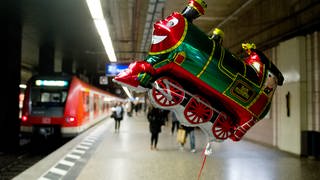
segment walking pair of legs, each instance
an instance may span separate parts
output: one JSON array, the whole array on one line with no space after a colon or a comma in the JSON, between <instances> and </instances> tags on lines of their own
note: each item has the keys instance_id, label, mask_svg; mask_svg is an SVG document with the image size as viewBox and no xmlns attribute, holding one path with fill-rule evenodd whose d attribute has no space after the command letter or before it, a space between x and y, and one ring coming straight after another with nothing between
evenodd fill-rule
<instances>
[{"instance_id":1,"label":"walking pair of legs","mask_svg":"<svg viewBox=\"0 0 320 180\"><path fill-rule=\"evenodd\" d=\"M190 144L191 152L195 153L196 152L195 145L195 139L194 130L190 131L189 134Z\"/></svg>"},{"instance_id":2,"label":"walking pair of legs","mask_svg":"<svg viewBox=\"0 0 320 180\"><path fill-rule=\"evenodd\" d=\"M119 132L120 126L120 120L115 120L115 132Z\"/></svg>"},{"instance_id":3,"label":"walking pair of legs","mask_svg":"<svg viewBox=\"0 0 320 180\"><path fill-rule=\"evenodd\" d=\"M154 150L159 150L157 149L158 137L158 133L152 133L151 136L151 150L156 149Z\"/></svg>"}]
</instances>

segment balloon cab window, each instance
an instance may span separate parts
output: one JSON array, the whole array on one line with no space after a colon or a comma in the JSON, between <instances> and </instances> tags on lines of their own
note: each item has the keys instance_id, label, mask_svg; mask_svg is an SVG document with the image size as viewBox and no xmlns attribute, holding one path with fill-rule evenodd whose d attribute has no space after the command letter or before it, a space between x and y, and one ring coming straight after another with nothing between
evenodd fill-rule
<instances>
[{"instance_id":1,"label":"balloon cab window","mask_svg":"<svg viewBox=\"0 0 320 180\"><path fill-rule=\"evenodd\" d=\"M238 72L239 73L246 77L248 79L253 83L259 87L261 85L262 79L259 78L256 71L250 65L243 63L245 62L239 59L235 59L230 53L226 53L225 56L225 57L222 61L222 65L227 71L232 76L236 76Z\"/></svg>"}]
</instances>

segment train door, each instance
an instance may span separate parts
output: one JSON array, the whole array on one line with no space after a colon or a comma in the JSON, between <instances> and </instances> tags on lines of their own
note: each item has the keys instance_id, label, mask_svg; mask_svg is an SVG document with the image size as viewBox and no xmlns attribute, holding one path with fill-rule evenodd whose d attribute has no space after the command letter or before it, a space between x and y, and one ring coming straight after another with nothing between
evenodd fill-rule
<instances>
[{"instance_id":1,"label":"train door","mask_svg":"<svg viewBox=\"0 0 320 180\"><path fill-rule=\"evenodd\" d=\"M89 121L92 121L94 118L94 94L91 90L89 93L89 110L90 108L89 115Z\"/></svg>"},{"instance_id":2,"label":"train door","mask_svg":"<svg viewBox=\"0 0 320 180\"><path fill-rule=\"evenodd\" d=\"M84 115L83 113L84 121L88 121L89 117L90 107L89 101L90 103L89 96L89 91L82 91L83 101L83 107Z\"/></svg>"},{"instance_id":3,"label":"train door","mask_svg":"<svg viewBox=\"0 0 320 180\"><path fill-rule=\"evenodd\" d=\"M99 94L94 94L94 100L93 104L94 118L96 119L98 117L100 109L98 108L100 108L99 99Z\"/></svg>"}]
</instances>

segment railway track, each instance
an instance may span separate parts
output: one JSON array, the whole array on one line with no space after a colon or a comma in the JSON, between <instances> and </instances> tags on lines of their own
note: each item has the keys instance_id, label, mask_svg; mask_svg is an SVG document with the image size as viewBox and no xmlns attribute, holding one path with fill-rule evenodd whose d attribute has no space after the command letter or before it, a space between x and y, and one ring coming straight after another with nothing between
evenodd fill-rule
<instances>
[{"instance_id":1,"label":"railway track","mask_svg":"<svg viewBox=\"0 0 320 180\"><path fill-rule=\"evenodd\" d=\"M0 180L8 180L13 178L36 163L44 157L46 156L44 155L36 155L28 152L26 153L16 157L17 158L10 161L10 162L0 169Z\"/></svg>"},{"instance_id":2,"label":"railway track","mask_svg":"<svg viewBox=\"0 0 320 180\"><path fill-rule=\"evenodd\" d=\"M38 162L39 161L58 148L70 140L71 139L60 139L60 141L54 140L39 141L39 142L32 143L29 141L21 146L18 152L14 153L4 154L0 154L0 180L9 180L13 178L27 169Z\"/></svg>"}]
</instances>

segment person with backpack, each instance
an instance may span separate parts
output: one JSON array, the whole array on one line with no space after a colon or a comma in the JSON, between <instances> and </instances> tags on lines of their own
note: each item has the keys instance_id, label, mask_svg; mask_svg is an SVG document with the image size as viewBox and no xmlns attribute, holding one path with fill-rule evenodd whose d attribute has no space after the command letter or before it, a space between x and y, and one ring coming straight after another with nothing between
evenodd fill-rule
<instances>
[{"instance_id":1,"label":"person with backpack","mask_svg":"<svg viewBox=\"0 0 320 180\"><path fill-rule=\"evenodd\" d=\"M112 116L110 117L113 117L115 121L115 132L119 132L120 128L120 122L123 120L124 110L121 104L122 103L117 103L115 107L112 108Z\"/></svg>"}]
</instances>

